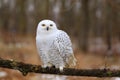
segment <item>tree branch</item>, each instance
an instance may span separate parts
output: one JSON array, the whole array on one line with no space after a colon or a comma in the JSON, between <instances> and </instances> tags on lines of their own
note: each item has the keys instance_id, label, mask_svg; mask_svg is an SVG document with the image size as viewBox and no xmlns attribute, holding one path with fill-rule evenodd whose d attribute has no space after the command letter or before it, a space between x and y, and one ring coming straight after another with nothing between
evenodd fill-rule
<instances>
[{"instance_id":1,"label":"tree branch","mask_svg":"<svg viewBox=\"0 0 120 80\"><path fill-rule=\"evenodd\" d=\"M43 68L39 65L26 64L22 62L18 62L13 60L8 60L0 59L0 67L5 68L13 69L18 70L25 76L28 74L26 73L32 72L37 73L52 74L62 75L73 76L81 76L96 77L120 77L120 70L116 70L104 69L83 69L85 70L79 69L66 68L65 67L63 72L58 71L60 70L53 67L51 68Z\"/></svg>"}]
</instances>

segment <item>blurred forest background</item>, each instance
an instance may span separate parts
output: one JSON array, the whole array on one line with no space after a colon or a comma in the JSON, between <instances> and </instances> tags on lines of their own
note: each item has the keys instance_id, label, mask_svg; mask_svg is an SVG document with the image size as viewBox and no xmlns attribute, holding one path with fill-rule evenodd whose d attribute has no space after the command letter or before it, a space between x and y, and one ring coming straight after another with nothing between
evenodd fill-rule
<instances>
[{"instance_id":1,"label":"blurred forest background","mask_svg":"<svg viewBox=\"0 0 120 80\"><path fill-rule=\"evenodd\" d=\"M83 50L84 51L93 51L93 50L95 47L96 44L97 48L105 49L103 51L108 48L112 48L113 44L112 46L113 41L115 43L119 42L120 38L120 0L0 0L0 25L1 35L3 31L4 32L8 32L10 34L18 34L35 36L36 32L36 28L39 21L43 19L51 19L55 21L61 29L62 29L68 32L68 33L76 44L75 45L79 47L79 49Z\"/></svg>"},{"instance_id":2,"label":"blurred forest background","mask_svg":"<svg viewBox=\"0 0 120 80\"><path fill-rule=\"evenodd\" d=\"M37 54L35 42L36 28L40 20L46 19L50 19L56 22L58 27L63 30L67 32L70 36L72 40L74 51L77 58L80 64L77 65L77 68L97 68L103 66L104 66L105 62L104 57L99 56L99 57L94 54L105 55L116 55L119 57L120 53L120 0L0 0L0 57L3 57L7 59L14 59L19 61L23 61L29 63L36 64L40 64L39 62L39 58ZM15 79L14 80L19 80L18 75L13 70L13 74L7 76L6 80L13 80L14 77ZM115 58L110 64L117 63L117 61L120 62L120 60L115 60L120 58ZM28 79L31 75L25 78L22 77L22 80L28 80ZM11 71L4 69L9 73L11 73ZM93 53L87 55L85 53ZM77 53L83 53L85 54L76 54ZM94 79L92 78L91 80L96 80L96 78ZM32 80L33 79L31 77L30 80ZM35 76L34 78L33 80L35 80ZM83 80L87 80L87 77L86 79ZM15 76L13 77L10 76Z\"/></svg>"}]
</instances>

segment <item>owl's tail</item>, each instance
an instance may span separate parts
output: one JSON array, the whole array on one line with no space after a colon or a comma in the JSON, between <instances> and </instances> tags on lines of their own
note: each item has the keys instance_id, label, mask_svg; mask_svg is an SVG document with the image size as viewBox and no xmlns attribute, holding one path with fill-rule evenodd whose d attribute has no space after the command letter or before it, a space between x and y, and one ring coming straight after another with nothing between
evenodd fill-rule
<instances>
[{"instance_id":1,"label":"owl's tail","mask_svg":"<svg viewBox=\"0 0 120 80\"><path fill-rule=\"evenodd\" d=\"M72 55L71 55L68 57L66 67L75 67L77 62L76 58L75 57L73 53Z\"/></svg>"}]
</instances>

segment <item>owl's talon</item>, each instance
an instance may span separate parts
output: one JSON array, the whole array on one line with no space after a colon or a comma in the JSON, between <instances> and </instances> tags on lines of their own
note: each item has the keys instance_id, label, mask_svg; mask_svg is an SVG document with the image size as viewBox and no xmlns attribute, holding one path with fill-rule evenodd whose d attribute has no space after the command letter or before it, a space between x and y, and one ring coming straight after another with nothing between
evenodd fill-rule
<instances>
[{"instance_id":1,"label":"owl's talon","mask_svg":"<svg viewBox=\"0 0 120 80\"><path fill-rule=\"evenodd\" d=\"M53 65L49 63L47 64L42 65L42 68L51 68Z\"/></svg>"},{"instance_id":2,"label":"owl's talon","mask_svg":"<svg viewBox=\"0 0 120 80\"><path fill-rule=\"evenodd\" d=\"M42 65L41 67L43 68L47 68L47 65Z\"/></svg>"},{"instance_id":3,"label":"owl's talon","mask_svg":"<svg viewBox=\"0 0 120 80\"><path fill-rule=\"evenodd\" d=\"M52 68L56 68L53 64Z\"/></svg>"},{"instance_id":4,"label":"owl's talon","mask_svg":"<svg viewBox=\"0 0 120 80\"><path fill-rule=\"evenodd\" d=\"M60 72L63 72L64 67L59 67Z\"/></svg>"}]
</instances>

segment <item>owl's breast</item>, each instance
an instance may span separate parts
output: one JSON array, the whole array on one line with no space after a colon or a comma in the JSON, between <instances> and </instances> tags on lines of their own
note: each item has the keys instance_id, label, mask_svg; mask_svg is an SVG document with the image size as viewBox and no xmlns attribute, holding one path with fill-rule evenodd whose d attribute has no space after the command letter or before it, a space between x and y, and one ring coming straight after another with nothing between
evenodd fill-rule
<instances>
[{"instance_id":1,"label":"owl's breast","mask_svg":"<svg viewBox=\"0 0 120 80\"><path fill-rule=\"evenodd\" d=\"M54 40L55 38L53 36L50 36L46 37L41 37L36 39L37 45L39 45L39 48L43 50L49 50L53 47L50 46L53 46Z\"/></svg>"}]
</instances>

